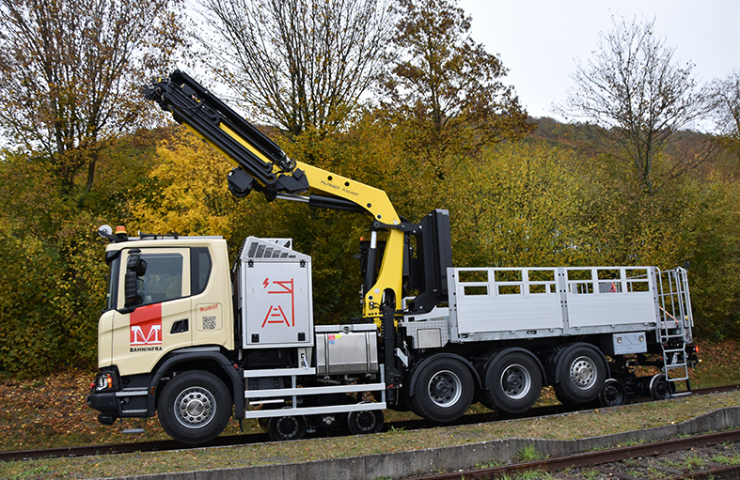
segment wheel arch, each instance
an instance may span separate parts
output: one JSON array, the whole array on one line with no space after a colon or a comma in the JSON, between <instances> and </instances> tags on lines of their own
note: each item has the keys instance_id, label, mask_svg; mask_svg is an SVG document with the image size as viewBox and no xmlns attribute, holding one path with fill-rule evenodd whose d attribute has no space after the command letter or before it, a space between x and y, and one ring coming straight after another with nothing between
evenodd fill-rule
<instances>
[{"instance_id":1,"label":"wheel arch","mask_svg":"<svg viewBox=\"0 0 740 480\"><path fill-rule=\"evenodd\" d=\"M447 352L443 352L441 353L436 353L423 358L413 366L407 381L408 389L408 396L411 397L414 395L415 383L418 376L423 367L433 361L441 358L454 359L462 362L471 373L478 389L482 388L482 383L481 378L477 370L468 359L456 354Z\"/></svg>"},{"instance_id":2,"label":"wheel arch","mask_svg":"<svg viewBox=\"0 0 740 480\"><path fill-rule=\"evenodd\" d=\"M234 418L239 419L244 418L245 412L245 401L242 382L238 371L230 360L217 350L205 350L196 351L189 351L175 352L160 363L150 382L149 389L148 408L151 412L155 411L160 389L162 378L168 373L179 370L184 371L200 370L214 374L223 381L231 394L234 407Z\"/></svg>"}]
</instances>

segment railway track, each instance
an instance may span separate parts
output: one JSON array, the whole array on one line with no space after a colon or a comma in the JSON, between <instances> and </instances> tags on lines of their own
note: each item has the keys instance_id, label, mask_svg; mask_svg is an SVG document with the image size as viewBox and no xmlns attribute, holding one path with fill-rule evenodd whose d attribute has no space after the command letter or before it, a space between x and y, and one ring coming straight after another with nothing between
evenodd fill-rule
<instances>
[{"instance_id":1,"label":"railway track","mask_svg":"<svg viewBox=\"0 0 740 480\"><path fill-rule=\"evenodd\" d=\"M0 452L0 461L12 461L56 457L74 457L137 452L151 452L184 449L189 447L173 440L142 442L56 448L18 451ZM556 405L534 408L524 414L512 415L494 411L483 413L465 415L453 425L473 424L506 420L518 418L530 418L571 412L584 409L584 405L575 406ZM245 445L270 441L266 433L243 435L221 436L202 446L208 447ZM386 423L384 429L400 429L411 430L436 427L438 424L421 419L392 422ZM719 387L701 388L692 390L694 395L701 395L736 390L740 389L740 384ZM627 403L650 402L650 398L635 398ZM593 409L594 405L589 405L585 407Z\"/></svg>"},{"instance_id":2,"label":"railway track","mask_svg":"<svg viewBox=\"0 0 740 480\"><path fill-rule=\"evenodd\" d=\"M740 478L740 465L712 465L699 458L698 450L707 447L740 441L740 429L732 431L709 434L626 447L620 447L602 451L584 453L542 460L455 472L414 477L410 480L484 480L501 477L522 475L527 472L549 472L552 478L594 478L594 473L613 478L632 480L640 477L619 470L628 470L636 473L651 468L657 473L665 473L659 478L724 478ZM613 465L628 460L643 459L679 451L691 451L694 458L702 460L682 463L670 460L659 464L659 468L647 466L657 464L654 462L643 462L635 461L625 464L620 468ZM698 471L692 471L700 466L709 467ZM684 464L689 471L685 472L680 469ZM560 476L552 472L568 472ZM611 467L596 469L605 465L612 465ZM585 468L585 472L576 470Z\"/></svg>"}]
</instances>

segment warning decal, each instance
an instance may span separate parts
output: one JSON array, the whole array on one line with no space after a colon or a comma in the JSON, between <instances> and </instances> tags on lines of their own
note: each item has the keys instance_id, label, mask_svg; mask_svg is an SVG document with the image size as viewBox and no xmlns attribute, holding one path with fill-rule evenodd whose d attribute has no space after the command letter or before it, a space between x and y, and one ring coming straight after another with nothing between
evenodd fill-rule
<instances>
[{"instance_id":1,"label":"warning decal","mask_svg":"<svg viewBox=\"0 0 740 480\"><path fill-rule=\"evenodd\" d=\"M295 327L294 296L294 280L284 281L271 281L266 278L263 283L264 289L272 288L265 293L272 296L273 301L268 310L262 324L262 329L267 324L284 324L289 327Z\"/></svg>"}]
</instances>

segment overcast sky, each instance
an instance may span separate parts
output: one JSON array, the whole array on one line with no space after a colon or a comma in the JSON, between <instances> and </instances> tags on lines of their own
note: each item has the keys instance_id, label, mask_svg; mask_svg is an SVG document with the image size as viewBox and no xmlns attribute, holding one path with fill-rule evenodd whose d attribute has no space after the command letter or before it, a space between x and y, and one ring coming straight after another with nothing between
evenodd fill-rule
<instances>
[{"instance_id":1,"label":"overcast sky","mask_svg":"<svg viewBox=\"0 0 740 480\"><path fill-rule=\"evenodd\" d=\"M507 83L513 85L529 114L535 117L547 116L559 118L553 111L552 103L562 103L572 83L569 76L575 69L575 58L586 62L597 45L599 32L611 31L611 14L649 20L656 19L655 32L665 39L668 46L675 47L674 59L683 62L690 61L695 64L694 72L700 80L707 82L715 78L725 78L734 70L740 70L740 0L460 0L458 5L472 16L472 39L478 43L483 43L490 53L498 54L509 71Z\"/></svg>"}]
</instances>

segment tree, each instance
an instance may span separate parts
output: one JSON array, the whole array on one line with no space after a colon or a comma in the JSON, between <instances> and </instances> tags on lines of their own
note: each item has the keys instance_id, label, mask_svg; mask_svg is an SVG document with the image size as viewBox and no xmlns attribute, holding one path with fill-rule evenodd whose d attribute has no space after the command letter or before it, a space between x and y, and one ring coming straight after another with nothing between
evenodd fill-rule
<instances>
[{"instance_id":1,"label":"tree","mask_svg":"<svg viewBox=\"0 0 740 480\"><path fill-rule=\"evenodd\" d=\"M607 130L608 138L618 145L617 158L631 165L638 180L650 193L655 191L653 169L655 160L668 140L679 131L708 112L706 93L698 84L692 72L693 64L680 65L673 60L674 49L666 46L665 41L654 33L655 20L645 22L629 21L612 17L613 30L600 36L598 47L586 65L579 64L571 77L574 83L562 112L583 119ZM673 178L698 162L695 158L675 165L666 175L666 179ZM700 160L706 159L706 155L699 155Z\"/></svg>"},{"instance_id":2,"label":"tree","mask_svg":"<svg viewBox=\"0 0 740 480\"><path fill-rule=\"evenodd\" d=\"M73 197L61 194L61 181L49 163L32 158L28 153L0 151L0 263L15 266L6 270L0 289L0 373L25 376L45 373L63 366L94 367L96 363L97 321L104 302L106 264L101 255L107 243L96 234L97 227L107 223L132 225L130 211L139 199L155 195L157 184L147 179L155 158L155 143L169 132L165 128L152 131L143 130L117 139L100 152L96 170L96 181L92 191Z\"/></svg>"},{"instance_id":3,"label":"tree","mask_svg":"<svg viewBox=\"0 0 740 480\"><path fill-rule=\"evenodd\" d=\"M740 140L740 72L735 71L723 80L715 80L712 85L711 91L715 106L716 118L717 124L721 132L728 137Z\"/></svg>"},{"instance_id":4,"label":"tree","mask_svg":"<svg viewBox=\"0 0 740 480\"><path fill-rule=\"evenodd\" d=\"M735 71L724 80L716 80L712 83L711 90L711 94L714 104L715 120L720 133L730 146L734 145L734 149L740 156L740 72Z\"/></svg>"},{"instance_id":5,"label":"tree","mask_svg":"<svg viewBox=\"0 0 740 480\"><path fill-rule=\"evenodd\" d=\"M445 174L444 159L451 155L476 153L481 146L509 138L518 138L531 131L532 126L526 123L527 114L520 104L513 88L502 83L507 71L498 57L487 52L482 44L476 44L470 36L470 17L456 5L456 0L400 0L396 7L400 18L394 40L398 55L384 83L389 102L385 106L406 126L407 136L406 146L408 150L433 162L440 178Z\"/></svg>"},{"instance_id":6,"label":"tree","mask_svg":"<svg viewBox=\"0 0 740 480\"><path fill-rule=\"evenodd\" d=\"M244 100L269 122L281 127L294 137L299 135L308 127L322 129L340 125L353 110L361 96L376 79L381 66L392 23L386 0L203 0L204 5L213 14L209 22L219 38L207 43L210 51L222 60L217 72L225 82L242 95Z\"/></svg>"},{"instance_id":7,"label":"tree","mask_svg":"<svg viewBox=\"0 0 740 480\"><path fill-rule=\"evenodd\" d=\"M600 199L593 198L590 188L593 178L579 166L579 156L569 149L522 142L510 142L484 149L479 160L466 158L449 174L450 180L440 194L445 196L444 207L449 208L453 234L453 253L457 265L472 265L504 267L535 267L561 265L569 266L599 264L599 255L592 241L593 231L597 228L592 222L593 211Z\"/></svg>"},{"instance_id":8,"label":"tree","mask_svg":"<svg viewBox=\"0 0 740 480\"><path fill-rule=\"evenodd\" d=\"M252 204L251 196L238 204L225 187L225 178L233 166L219 153L183 127L177 127L170 138L160 141L156 152L157 164L148 174L155 185L150 196L142 198L133 205L134 218L140 229L150 232L176 232L182 235L220 235L230 240L234 232L245 223L245 203Z\"/></svg>"},{"instance_id":9,"label":"tree","mask_svg":"<svg viewBox=\"0 0 740 480\"><path fill-rule=\"evenodd\" d=\"M45 157L52 165L52 174L60 178L65 191L71 191L79 174L86 170L85 190L90 191L93 185L99 152L108 139L123 131L130 130L140 119L144 107L150 113L151 109L137 92L139 85L170 64L176 48L182 41L179 19L173 8L180 0L155 0L144 2L136 0L0 0L0 103L0 125L15 144L20 145L38 157Z\"/></svg>"}]
</instances>

